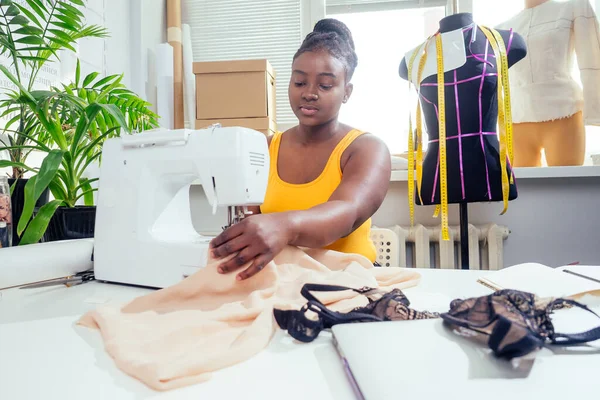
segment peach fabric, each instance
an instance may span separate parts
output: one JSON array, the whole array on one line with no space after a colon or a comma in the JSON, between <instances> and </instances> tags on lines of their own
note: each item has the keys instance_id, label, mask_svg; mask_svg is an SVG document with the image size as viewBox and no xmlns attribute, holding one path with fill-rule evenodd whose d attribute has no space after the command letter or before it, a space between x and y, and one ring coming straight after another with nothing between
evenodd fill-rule
<instances>
[{"instance_id":1,"label":"peach fabric","mask_svg":"<svg viewBox=\"0 0 600 400\"><path fill-rule=\"evenodd\" d=\"M244 281L236 281L236 273L224 275L217 273L217 267L224 260L210 260L207 266L179 283L140 297L124 305L103 306L84 315L77 324L99 330L108 353L114 360L118 368L156 390L168 390L201 382L209 379L212 372L249 359L266 347L278 327L273 316L273 308L298 309L307 302L299 293L304 283L325 283L357 288L364 286L401 289L416 285L421 277L416 271L397 268L375 268L366 257L329 250L302 249L288 246L256 276ZM317 294L323 302L333 309L344 311L366 304L366 299L352 291Z\"/></svg>"}]
</instances>

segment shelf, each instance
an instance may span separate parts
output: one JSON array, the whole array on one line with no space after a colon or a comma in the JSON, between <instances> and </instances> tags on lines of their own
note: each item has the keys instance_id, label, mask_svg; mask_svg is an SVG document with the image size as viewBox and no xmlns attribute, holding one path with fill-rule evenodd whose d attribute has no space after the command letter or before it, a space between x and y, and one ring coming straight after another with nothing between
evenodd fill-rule
<instances>
[{"instance_id":1,"label":"shelf","mask_svg":"<svg viewBox=\"0 0 600 400\"><path fill-rule=\"evenodd\" d=\"M531 168L515 168L514 171L516 179L535 179L580 178L591 178L600 177L600 166L576 166L574 167L553 167ZM393 170L390 181L408 181L408 172L405 170Z\"/></svg>"}]
</instances>

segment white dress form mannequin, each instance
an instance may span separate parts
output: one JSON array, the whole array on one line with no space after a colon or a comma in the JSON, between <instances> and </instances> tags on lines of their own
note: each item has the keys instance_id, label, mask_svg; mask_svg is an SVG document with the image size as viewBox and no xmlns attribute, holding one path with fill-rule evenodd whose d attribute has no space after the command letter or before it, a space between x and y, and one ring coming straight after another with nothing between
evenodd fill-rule
<instances>
[{"instance_id":1,"label":"white dress form mannequin","mask_svg":"<svg viewBox=\"0 0 600 400\"><path fill-rule=\"evenodd\" d=\"M565 119L535 123L523 123L514 125L514 137L515 155L514 162L516 167L541 166L542 162L542 152L544 150L547 166L560 166L583 165L585 150L585 130L582 113L578 113ZM524 0L525 9L533 8L547 2L549 0Z\"/></svg>"},{"instance_id":2,"label":"white dress form mannequin","mask_svg":"<svg viewBox=\"0 0 600 400\"><path fill-rule=\"evenodd\" d=\"M500 24L501 28L513 28L525 37L528 45L530 61L511 71L517 81L530 79L521 90L521 95L513 89L513 109L520 114L515 117L513 142L515 167L534 167L542 165L542 150L549 166L570 166L583 164L585 155L585 125L597 125L600 121L600 96L595 92L600 81L600 40L595 16L588 0L574 0L558 2L551 0L524 0L524 10L507 22ZM576 51L584 89L575 88L575 83L566 72L570 73L572 55Z\"/></svg>"}]
</instances>

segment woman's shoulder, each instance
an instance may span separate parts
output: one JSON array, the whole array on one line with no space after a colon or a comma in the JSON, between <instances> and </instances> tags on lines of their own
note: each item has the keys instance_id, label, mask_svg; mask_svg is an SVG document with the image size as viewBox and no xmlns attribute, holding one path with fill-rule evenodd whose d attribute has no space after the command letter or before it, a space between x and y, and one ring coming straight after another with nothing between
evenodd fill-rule
<instances>
[{"instance_id":1,"label":"woman's shoulder","mask_svg":"<svg viewBox=\"0 0 600 400\"><path fill-rule=\"evenodd\" d=\"M383 150L387 151L388 149L387 144L379 137L371 132L365 131L355 130L361 132L348 147L349 150L354 151L369 151L375 149Z\"/></svg>"},{"instance_id":2,"label":"woman's shoulder","mask_svg":"<svg viewBox=\"0 0 600 400\"><path fill-rule=\"evenodd\" d=\"M278 130L273 133L268 135L267 136L267 142L269 146L270 146L272 142L275 138L279 137L289 130L283 131Z\"/></svg>"},{"instance_id":3,"label":"woman's shoulder","mask_svg":"<svg viewBox=\"0 0 600 400\"><path fill-rule=\"evenodd\" d=\"M356 137L348 146L342 156L341 163L342 171L350 159L358 159L378 164L381 160L391 160L391 157L389 149L387 145L381 138L374 134L367 131L360 131L361 134Z\"/></svg>"}]
</instances>

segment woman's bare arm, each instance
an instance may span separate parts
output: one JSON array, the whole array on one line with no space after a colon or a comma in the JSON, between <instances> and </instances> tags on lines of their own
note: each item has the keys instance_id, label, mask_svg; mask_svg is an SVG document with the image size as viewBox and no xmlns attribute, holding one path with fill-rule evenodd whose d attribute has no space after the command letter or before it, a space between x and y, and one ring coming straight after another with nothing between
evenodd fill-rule
<instances>
[{"instance_id":1,"label":"woman's bare arm","mask_svg":"<svg viewBox=\"0 0 600 400\"><path fill-rule=\"evenodd\" d=\"M381 205L388 191L391 174L391 158L388 148L379 138L369 134L365 134L355 140L347 150L350 154L343 168L343 177L341 183L327 202L302 211L290 211L286 213L291 235L290 245L321 248L328 245L340 238L348 235L361 225L376 212Z\"/></svg>"},{"instance_id":2,"label":"woman's bare arm","mask_svg":"<svg viewBox=\"0 0 600 400\"><path fill-rule=\"evenodd\" d=\"M238 254L218 267L221 273L231 272L252 261L250 266L238 274L238 279L247 279L259 271L279 253L284 246L289 244L304 247L322 248L342 237L347 236L375 213L382 203L388 190L391 171L391 160L388 148L380 139L368 134L364 134L353 142L346 150L349 154L343 166L343 175L342 182L326 203L304 210L262 214L249 217L230 227L210 242L214 257L224 257L233 253Z\"/></svg>"}]
</instances>

